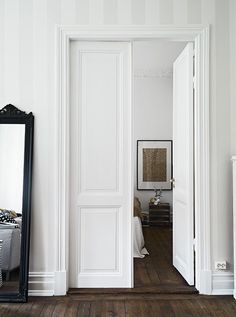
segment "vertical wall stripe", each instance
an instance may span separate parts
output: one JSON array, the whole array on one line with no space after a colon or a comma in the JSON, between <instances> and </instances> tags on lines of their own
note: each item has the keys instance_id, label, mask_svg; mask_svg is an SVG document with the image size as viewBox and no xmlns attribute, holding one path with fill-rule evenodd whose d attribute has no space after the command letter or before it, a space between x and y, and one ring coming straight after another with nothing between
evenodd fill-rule
<instances>
[{"instance_id":1,"label":"vertical wall stripe","mask_svg":"<svg viewBox=\"0 0 236 317\"><path fill-rule=\"evenodd\" d=\"M215 19L215 0L202 0L202 23L207 24L211 24L210 27L210 136L211 134L210 150L211 156L215 158L211 162L211 167L210 191L211 197L218 197L217 185L219 181L217 173L218 169L217 136L216 138L218 128L217 127L217 122L216 99L216 59L215 55L216 49ZM217 237L220 233L218 227L218 221L215 221L218 207L218 203L217 199L211 199L211 211L213 216L212 219L211 231L212 237ZM215 250L212 250L212 256L216 259L214 254Z\"/></svg>"},{"instance_id":2,"label":"vertical wall stripe","mask_svg":"<svg viewBox=\"0 0 236 317\"><path fill-rule=\"evenodd\" d=\"M132 0L132 24L145 24L145 0Z\"/></svg>"},{"instance_id":3,"label":"vertical wall stripe","mask_svg":"<svg viewBox=\"0 0 236 317\"><path fill-rule=\"evenodd\" d=\"M26 107L31 111L33 102L33 41L33 27L32 29L33 21L33 4L32 0L24 0L24 2L20 1L19 15L20 23L20 37L19 60L19 72L20 78L19 76L20 94L20 103Z\"/></svg>"},{"instance_id":4,"label":"vertical wall stripe","mask_svg":"<svg viewBox=\"0 0 236 317\"><path fill-rule=\"evenodd\" d=\"M4 90L5 85L4 84L4 11L5 1L3 0L4 1L0 1L0 109L5 105Z\"/></svg>"},{"instance_id":5,"label":"vertical wall stripe","mask_svg":"<svg viewBox=\"0 0 236 317\"><path fill-rule=\"evenodd\" d=\"M5 97L6 103L11 103L19 105L19 39L19 0L7 0L5 2L4 15L5 13L4 24L4 30L5 34L4 39L4 48L5 52L4 59L4 71L5 93Z\"/></svg>"},{"instance_id":6,"label":"vertical wall stripe","mask_svg":"<svg viewBox=\"0 0 236 317\"><path fill-rule=\"evenodd\" d=\"M53 188L55 185L57 180L56 175L56 166L52 166L52 162L56 162L57 158L57 145L55 140L57 140L57 129L56 131L57 121L55 120L51 120L52 117L57 118L57 109L58 105L55 101L55 76L56 72L55 55L55 24L61 24L63 19L66 20L61 9L60 0L51 0L47 2L47 6L46 10L47 14L46 27L46 43L47 47L45 63L46 63L46 72L43 77L47 80L47 84L46 99L44 102L49 106L44 110L47 114L47 119L45 124L46 128L46 134L51 138L47 137L47 155L40 159L44 162L45 167L48 172L47 191L48 198L47 203L47 207L45 211L51 219L47 221L52 221L55 216L55 213L49 211L53 211L56 205L57 205L55 191ZM55 249L54 245L48 244L46 247L50 255L55 253ZM44 229L47 236L52 236L54 233L52 229L48 227ZM48 259L47 268L51 270L55 270Z\"/></svg>"},{"instance_id":7,"label":"vertical wall stripe","mask_svg":"<svg viewBox=\"0 0 236 317\"><path fill-rule=\"evenodd\" d=\"M145 5L145 18L146 24L159 24L159 18L160 20L159 13L159 0L146 0Z\"/></svg>"},{"instance_id":8,"label":"vertical wall stripe","mask_svg":"<svg viewBox=\"0 0 236 317\"><path fill-rule=\"evenodd\" d=\"M64 24L75 24L76 22L76 5L75 1L77 0L61 0L61 23Z\"/></svg>"},{"instance_id":9,"label":"vertical wall stripe","mask_svg":"<svg viewBox=\"0 0 236 317\"><path fill-rule=\"evenodd\" d=\"M89 0L89 20L90 24L103 24L104 20L103 13L103 0Z\"/></svg>"},{"instance_id":10,"label":"vertical wall stripe","mask_svg":"<svg viewBox=\"0 0 236 317\"><path fill-rule=\"evenodd\" d=\"M202 0L201 5L201 20L203 24L214 24L215 12L214 8L215 6L215 0Z\"/></svg>"},{"instance_id":11,"label":"vertical wall stripe","mask_svg":"<svg viewBox=\"0 0 236 317\"><path fill-rule=\"evenodd\" d=\"M44 181L44 175L49 175L47 170L48 158L47 154L49 147L48 139L49 137L47 128L49 120L48 112L50 111L50 105L47 99L48 86L47 67L47 52L48 48L47 43L47 0L33 0L33 6L34 10L33 15L33 54L34 58L33 63L33 72L34 102L32 106L32 110L35 116L37 124L35 124L34 153L34 178L38 181L34 183L32 197L32 209L33 213L31 231L35 233L31 238L30 255L30 270L35 272L34 268L39 266L39 271L43 265L43 270L47 270L47 261L51 261L45 256L49 253L48 235L48 231L44 229L43 234L38 233L38 227L42 225L44 213L48 214L49 212L47 203L50 199L48 195L48 182ZM39 258L37 254L40 254L40 260L41 266L38 265ZM38 237L40 234L40 243L38 243ZM42 210L41 214L36 211ZM46 200L47 204L44 205Z\"/></svg>"},{"instance_id":12,"label":"vertical wall stripe","mask_svg":"<svg viewBox=\"0 0 236 317\"><path fill-rule=\"evenodd\" d=\"M232 174L232 166L230 160L230 125L226 123L230 121L230 100L229 95L230 79L229 75L230 71L229 66L229 28L228 30L229 12L228 1L216 0L215 3L215 10L216 17L215 21L216 45L215 55L216 61L216 104L214 106L216 114L216 125L213 137L217 139L217 152L216 152L218 163L216 172L218 177L217 188L217 208L215 216L217 215L218 222L220 225L215 237L215 243L217 246L217 251L216 258L229 258L233 254L232 241L232 200L227 197L227 195L221 195L223 187L225 193L232 193L232 186L231 182ZM224 232L225 237L222 240L221 233ZM222 121L224 124L224 128L222 128Z\"/></svg>"},{"instance_id":13,"label":"vertical wall stripe","mask_svg":"<svg viewBox=\"0 0 236 317\"><path fill-rule=\"evenodd\" d=\"M174 24L181 25L186 25L187 23L187 14L188 0L173 0L173 10L174 14L173 21L174 19Z\"/></svg>"},{"instance_id":14,"label":"vertical wall stripe","mask_svg":"<svg viewBox=\"0 0 236 317\"><path fill-rule=\"evenodd\" d=\"M230 15L229 19L230 21L230 57L231 65L230 63L231 83L231 93L230 91L231 99L231 156L236 155L236 127L235 123L236 113L236 91L235 87L236 79L236 21L235 17L236 11L236 1L234 0L230 0L230 5L229 9Z\"/></svg>"},{"instance_id":15,"label":"vertical wall stripe","mask_svg":"<svg viewBox=\"0 0 236 317\"><path fill-rule=\"evenodd\" d=\"M76 2L76 23L79 24L89 24L89 1L87 0L75 0Z\"/></svg>"},{"instance_id":16,"label":"vertical wall stripe","mask_svg":"<svg viewBox=\"0 0 236 317\"><path fill-rule=\"evenodd\" d=\"M163 24L172 24L173 22L173 0L160 0L160 23Z\"/></svg>"},{"instance_id":17,"label":"vertical wall stripe","mask_svg":"<svg viewBox=\"0 0 236 317\"><path fill-rule=\"evenodd\" d=\"M104 0L104 23L107 24L117 24L117 0Z\"/></svg>"},{"instance_id":18,"label":"vertical wall stripe","mask_svg":"<svg viewBox=\"0 0 236 317\"><path fill-rule=\"evenodd\" d=\"M131 24L132 19L131 18L131 11L132 5L131 0L118 0L117 6L118 16L118 24L128 25Z\"/></svg>"},{"instance_id":19,"label":"vertical wall stripe","mask_svg":"<svg viewBox=\"0 0 236 317\"><path fill-rule=\"evenodd\" d=\"M188 23L191 24L200 24L201 22L201 0L188 0ZM202 0L204 1L206 0Z\"/></svg>"}]
</instances>

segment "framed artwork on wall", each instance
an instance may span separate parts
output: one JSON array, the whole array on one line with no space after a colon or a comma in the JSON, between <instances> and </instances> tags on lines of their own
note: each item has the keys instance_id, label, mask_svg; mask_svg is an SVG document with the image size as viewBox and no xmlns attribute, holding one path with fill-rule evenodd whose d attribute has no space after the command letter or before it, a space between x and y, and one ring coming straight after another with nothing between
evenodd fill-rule
<instances>
[{"instance_id":1,"label":"framed artwork on wall","mask_svg":"<svg viewBox=\"0 0 236 317\"><path fill-rule=\"evenodd\" d=\"M162 188L164 190L172 190L172 184L170 180L172 179L172 140L137 140L137 190L153 190L154 188L158 189Z\"/></svg>"}]
</instances>

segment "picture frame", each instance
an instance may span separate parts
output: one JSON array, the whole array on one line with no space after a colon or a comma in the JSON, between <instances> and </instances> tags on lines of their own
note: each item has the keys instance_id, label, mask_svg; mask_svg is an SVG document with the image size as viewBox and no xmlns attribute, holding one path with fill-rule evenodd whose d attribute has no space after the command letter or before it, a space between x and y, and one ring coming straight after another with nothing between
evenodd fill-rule
<instances>
[{"instance_id":1,"label":"picture frame","mask_svg":"<svg viewBox=\"0 0 236 317\"><path fill-rule=\"evenodd\" d=\"M171 181L172 177L172 140L137 140L137 190L154 190L152 189L172 190L172 185Z\"/></svg>"}]
</instances>

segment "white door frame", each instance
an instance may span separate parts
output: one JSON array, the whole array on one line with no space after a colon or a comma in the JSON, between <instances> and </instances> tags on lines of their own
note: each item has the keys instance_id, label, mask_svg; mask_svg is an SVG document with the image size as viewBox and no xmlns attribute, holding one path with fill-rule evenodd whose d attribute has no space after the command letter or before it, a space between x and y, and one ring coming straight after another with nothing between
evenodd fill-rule
<instances>
[{"instance_id":1,"label":"white door frame","mask_svg":"<svg viewBox=\"0 0 236 317\"><path fill-rule=\"evenodd\" d=\"M56 265L54 295L64 295L68 288L68 271L69 265L68 261L69 229L68 225L69 209L69 123L69 106L70 102L69 97L70 86L69 77L69 45L71 40L109 41L124 41L158 39L162 39L180 41L193 41L195 45L195 105L194 114L195 120L194 124L195 169L195 232L196 236L195 243L195 267L196 287L201 294L211 294L212 286L211 275L210 220L209 153L209 40L209 26L183 26L181 27L169 26L85 26L73 25L75 26L56 26L56 97L57 121L57 160L56 164L57 172L57 219L55 231L56 231Z\"/></svg>"}]
</instances>

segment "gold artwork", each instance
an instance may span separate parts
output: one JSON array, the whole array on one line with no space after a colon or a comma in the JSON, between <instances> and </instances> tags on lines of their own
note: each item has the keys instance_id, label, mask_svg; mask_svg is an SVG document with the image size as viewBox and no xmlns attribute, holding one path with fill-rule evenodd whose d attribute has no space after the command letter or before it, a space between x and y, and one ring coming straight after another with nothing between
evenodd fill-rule
<instances>
[{"instance_id":1,"label":"gold artwork","mask_svg":"<svg viewBox=\"0 0 236 317\"><path fill-rule=\"evenodd\" d=\"M146 182L166 182L167 180L167 149L165 148L144 148L143 151L143 181Z\"/></svg>"}]
</instances>

